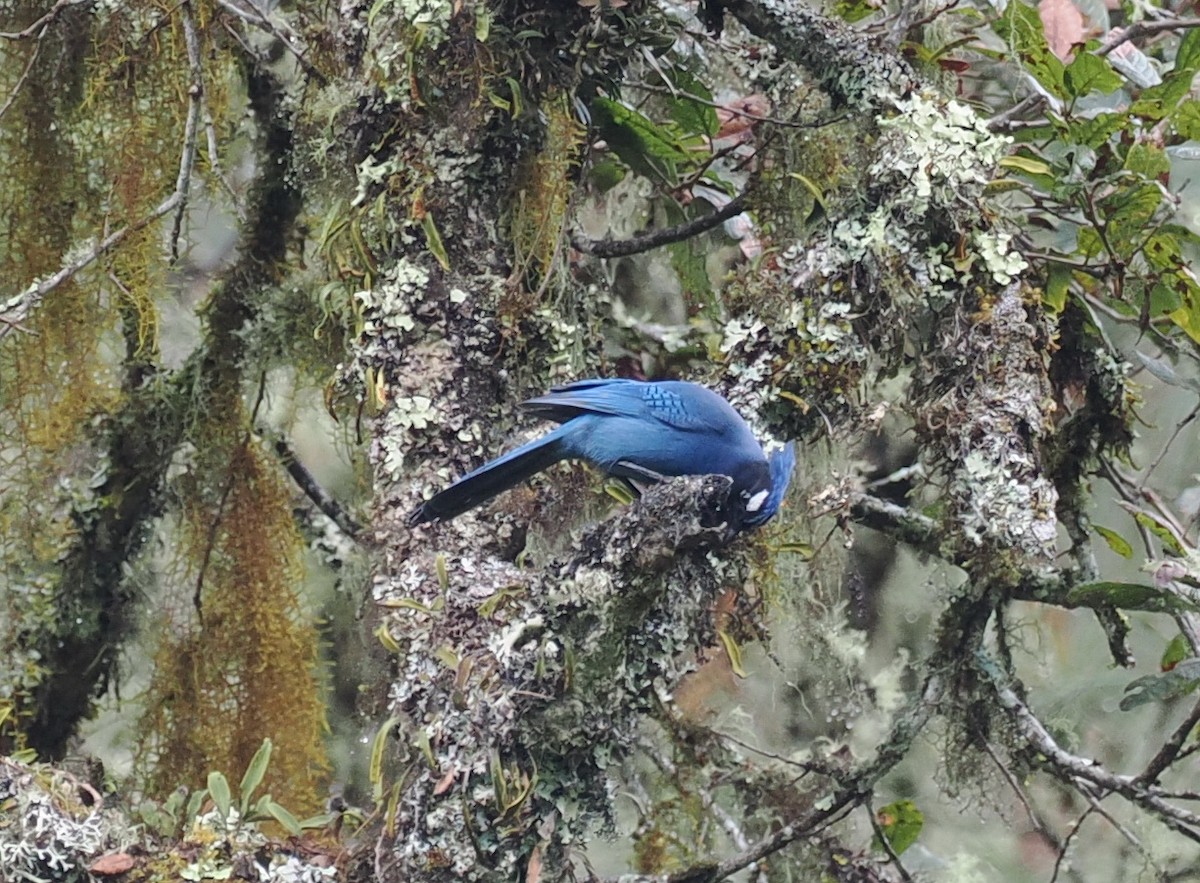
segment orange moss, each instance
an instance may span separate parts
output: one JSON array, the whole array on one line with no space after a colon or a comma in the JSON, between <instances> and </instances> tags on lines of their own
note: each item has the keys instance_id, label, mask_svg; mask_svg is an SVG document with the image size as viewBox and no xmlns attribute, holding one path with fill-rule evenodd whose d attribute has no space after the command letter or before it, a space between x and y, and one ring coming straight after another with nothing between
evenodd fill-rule
<instances>
[{"instance_id":1,"label":"orange moss","mask_svg":"<svg viewBox=\"0 0 1200 883\"><path fill-rule=\"evenodd\" d=\"M199 611L186 609L194 598L169 613L146 702L142 742L143 772L153 793L164 794L180 784L200 786L210 770L220 770L236 783L264 737L271 738L276 746L263 788L296 814L318 809L327 768L323 742L326 726L323 698L317 670L319 637L311 619L302 609L297 592L303 578L303 542L294 524L287 487L272 462L240 428L246 421L242 408L232 407L227 422L206 427L198 444L203 448L184 488L180 560L186 564L185 592L199 600Z\"/></svg>"}]
</instances>

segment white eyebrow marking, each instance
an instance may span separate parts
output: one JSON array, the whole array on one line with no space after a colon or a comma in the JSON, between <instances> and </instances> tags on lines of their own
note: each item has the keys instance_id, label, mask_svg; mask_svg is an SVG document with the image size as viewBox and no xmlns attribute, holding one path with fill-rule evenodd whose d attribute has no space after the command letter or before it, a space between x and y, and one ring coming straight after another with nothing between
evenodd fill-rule
<instances>
[{"instance_id":1,"label":"white eyebrow marking","mask_svg":"<svg viewBox=\"0 0 1200 883\"><path fill-rule=\"evenodd\" d=\"M746 503L746 511L751 512L757 512L765 502L769 495L769 491L764 489L753 495Z\"/></svg>"}]
</instances>

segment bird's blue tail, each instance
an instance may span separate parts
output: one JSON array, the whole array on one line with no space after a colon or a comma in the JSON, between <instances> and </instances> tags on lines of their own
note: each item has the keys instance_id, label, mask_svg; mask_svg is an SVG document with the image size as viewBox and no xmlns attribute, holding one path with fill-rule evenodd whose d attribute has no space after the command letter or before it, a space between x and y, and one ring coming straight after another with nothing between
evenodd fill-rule
<instances>
[{"instance_id":1,"label":"bird's blue tail","mask_svg":"<svg viewBox=\"0 0 1200 883\"><path fill-rule=\"evenodd\" d=\"M569 428L567 424L482 466L468 474L415 509L408 517L409 526L437 520L447 521L479 505L572 454L564 446L564 437Z\"/></svg>"}]
</instances>

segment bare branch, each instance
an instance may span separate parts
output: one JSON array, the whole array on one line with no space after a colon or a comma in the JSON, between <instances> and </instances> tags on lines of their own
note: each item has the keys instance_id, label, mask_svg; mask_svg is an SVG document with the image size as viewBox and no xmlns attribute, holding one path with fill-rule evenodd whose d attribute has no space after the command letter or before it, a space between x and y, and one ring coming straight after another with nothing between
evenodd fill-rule
<instances>
[{"instance_id":1,"label":"bare branch","mask_svg":"<svg viewBox=\"0 0 1200 883\"><path fill-rule=\"evenodd\" d=\"M180 195L179 203L176 207L170 240L171 258L173 263L178 261L179 255L178 245L180 237L190 189L190 183L196 155L196 133L204 90L200 48L190 1L182 0L180 10L191 79L188 92L190 105L185 128L181 162L176 184L176 193Z\"/></svg>"},{"instance_id":2,"label":"bare branch","mask_svg":"<svg viewBox=\"0 0 1200 883\"><path fill-rule=\"evenodd\" d=\"M117 230L94 245L84 244L68 253L68 260L58 271L31 284L23 291L0 304L0 340L17 329L52 291L69 281L77 274L126 240L160 218L174 211L182 211L187 199L195 154L195 137L201 109L200 90L193 88L189 94L189 107L185 123L179 170L174 191L147 215ZM56 14L56 10L76 2L76 0L61 0L47 16ZM188 3L182 5L186 29Z\"/></svg>"},{"instance_id":3,"label":"bare branch","mask_svg":"<svg viewBox=\"0 0 1200 883\"><path fill-rule=\"evenodd\" d=\"M257 28L266 32L279 41L295 58L305 72L317 82L323 84L327 82L327 78L309 61L302 50L295 43L298 39L294 32L286 23L278 24L269 16L261 10L250 0L246 0L249 10L244 9L232 0L216 0L218 5L238 18ZM286 27L287 33L283 33Z\"/></svg>"},{"instance_id":4,"label":"bare branch","mask_svg":"<svg viewBox=\"0 0 1200 883\"><path fill-rule=\"evenodd\" d=\"M182 201L182 195L176 190L145 217L112 233L95 246L84 250L56 272L32 284L22 292L12 297L0 307L0 339L19 326L40 304L48 294L67 282L84 269L132 235L175 209Z\"/></svg>"},{"instance_id":5,"label":"bare branch","mask_svg":"<svg viewBox=\"0 0 1200 883\"><path fill-rule=\"evenodd\" d=\"M874 758L855 771L850 771L834 791L813 805L795 819L759 842L722 861L693 866L663 877L626 875L620 878L621 883L715 883L757 863L801 838L810 835L854 806L861 805L877 784L907 753L917 736L932 717L942 697L945 685L939 675L931 673L919 694L914 695L908 706L893 725L888 737L880 746Z\"/></svg>"},{"instance_id":6,"label":"bare branch","mask_svg":"<svg viewBox=\"0 0 1200 883\"><path fill-rule=\"evenodd\" d=\"M1104 57L1126 42L1134 41L1144 37L1167 31L1188 30L1200 27L1200 17L1190 19L1167 19L1151 22L1147 21L1137 22L1122 30L1120 34L1096 50L1094 54L1100 57Z\"/></svg>"},{"instance_id":7,"label":"bare branch","mask_svg":"<svg viewBox=\"0 0 1200 883\"><path fill-rule=\"evenodd\" d=\"M1060 779L1080 788L1081 783L1119 794L1153 815L1170 828L1188 839L1200 844L1200 815L1175 806L1163 799L1160 793L1140 781L1140 777L1121 775L1109 771L1099 762L1071 754L1063 749L1012 687L1000 682L1000 677L994 666L984 666L983 669L991 679L1000 703L1011 715L1021 736L1025 739L1034 756L1044 765L1050 767Z\"/></svg>"},{"instance_id":8,"label":"bare branch","mask_svg":"<svg viewBox=\"0 0 1200 883\"><path fill-rule=\"evenodd\" d=\"M725 221L742 213L745 209L745 193L733 198L724 208L674 227L667 228L624 240L593 240L577 235L572 237L571 243L577 250L597 257L608 258L627 256L644 252L669 244L686 240L714 228Z\"/></svg>"},{"instance_id":9,"label":"bare branch","mask_svg":"<svg viewBox=\"0 0 1200 883\"><path fill-rule=\"evenodd\" d=\"M1142 784L1151 785L1156 783L1158 779L1177 758L1185 742L1200 722L1200 703L1196 703L1191 712L1163 745L1141 774L1134 780Z\"/></svg>"},{"instance_id":10,"label":"bare branch","mask_svg":"<svg viewBox=\"0 0 1200 883\"><path fill-rule=\"evenodd\" d=\"M40 18L20 32L0 32L0 38L11 40L24 40L35 36L40 39L46 28L68 7L82 4L89 0L57 0L54 6Z\"/></svg>"},{"instance_id":11,"label":"bare branch","mask_svg":"<svg viewBox=\"0 0 1200 883\"><path fill-rule=\"evenodd\" d=\"M22 72L10 91L6 100L0 108L0 119L2 119L15 102L32 70L40 53L43 38L45 34L46 28L38 35L33 48Z\"/></svg>"},{"instance_id":12,"label":"bare branch","mask_svg":"<svg viewBox=\"0 0 1200 883\"><path fill-rule=\"evenodd\" d=\"M714 799L712 790L702 788L696 794L705 810L713 816L726 832L736 847L741 850L750 849L750 844L740 823ZM642 747L652 761L666 774L677 779L679 772L676 764L647 740L642 740ZM767 878L765 870L753 865L749 869L760 883L766 883Z\"/></svg>"},{"instance_id":13,"label":"bare branch","mask_svg":"<svg viewBox=\"0 0 1200 883\"><path fill-rule=\"evenodd\" d=\"M865 493L850 494L850 513L855 521L884 533L895 539L927 553L938 555L941 536L936 522L927 516L908 508Z\"/></svg>"},{"instance_id":14,"label":"bare branch","mask_svg":"<svg viewBox=\"0 0 1200 883\"><path fill-rule=\"evenodd\" d=\"M272 445L282 464L294 481L317 508L335 523L340 530L352 539L359 540L363 528L317 481L310 472L299 460L285 438L277 436L272 439Z\"/></svg>"}]
</instances>

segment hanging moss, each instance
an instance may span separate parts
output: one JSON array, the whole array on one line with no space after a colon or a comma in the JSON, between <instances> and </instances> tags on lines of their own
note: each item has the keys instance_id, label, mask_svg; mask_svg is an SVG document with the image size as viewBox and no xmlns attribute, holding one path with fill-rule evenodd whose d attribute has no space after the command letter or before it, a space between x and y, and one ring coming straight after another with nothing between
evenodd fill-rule
<instances>
[{"instance_id":1,"label":"hanging moss","mask_svg":"<svg viewBox=\"0 0 1200 883\"><path fill-rule=\"evenodd\" d=\"M176 600L163 614L163 640L156 655L153 678L145 699L140 755L142 776L150 793L167 794L181 783L198 788L211 770L222 770L235 781L266 737L276 746L264 789L295 813L316 810L328 768L322 739L326 728L323 697L317 671L319 635L297 596L304 577L302 539L295 527L287 485L267 456L245 433L246 415L235 401L224 419L219 413L201 433L197 464L180 483L181 523L176 558L180 577Z\"/></svg>"}]
</instances>

